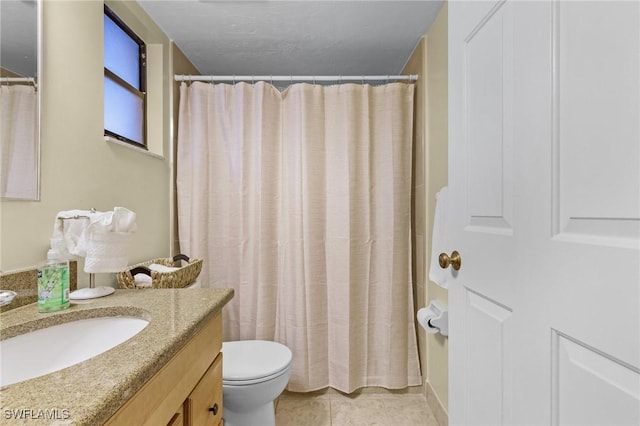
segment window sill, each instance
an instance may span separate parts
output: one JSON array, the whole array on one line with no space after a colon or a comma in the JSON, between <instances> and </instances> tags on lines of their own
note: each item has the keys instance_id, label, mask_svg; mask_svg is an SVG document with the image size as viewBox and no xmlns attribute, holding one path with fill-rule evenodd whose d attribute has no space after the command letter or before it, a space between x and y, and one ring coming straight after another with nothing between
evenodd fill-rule
<instances>
[{"instance_id":1,"label":"window sill","mask_svg":"<svg viewBox=\"0 0 640 426\"><path fill-rule=\"evenodd\" d=\"M104 140L111 143L128 148L132 150L141 154L150 156L159 159L163 160L166 158L162 155L158 154L152 152L135 146L135 145L125 142L119 140L110 136L104 136Z\"/></svg>"}]
</instances>

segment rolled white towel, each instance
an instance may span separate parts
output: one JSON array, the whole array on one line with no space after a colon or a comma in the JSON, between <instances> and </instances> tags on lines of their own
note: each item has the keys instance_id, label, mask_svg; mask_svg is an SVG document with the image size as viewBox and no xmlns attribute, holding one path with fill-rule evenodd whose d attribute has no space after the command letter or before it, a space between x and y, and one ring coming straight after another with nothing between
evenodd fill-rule
<instances>
[{"instance_id":1,"label":"rolled white towel","mask_svg":"<svg viewBox=\"0 0 640 426\"><path fill-rule=\"evenodd\" d=\"M148 267L150 270L162 273L167 273L175 271L180 268L174 267L169 267L161 264L157 264L151 263Z\"/></svg>"},{"instance_id":2,"label":"rolled white towel","mask_svg":"<svg viewBox=\"0 0 640 426\"><path fill-rule=\"evenodd\" d=\"M150 276L143 273L138 273L133 276L135 285L138 288L151 287L152 285L152 279Z\"/></svg>"},{"instance_id":3,"label":"rolled white towel","mask_svg":"<svg viewBox=\"0 0 640 426\"><path fill-rule=\"evenodd\" d=\"M144 273L138 273L133 276L135 285L138 288L145 288L152 287L152 277ZM162 273L167 273L172 272L180 268L175 267L170 267L160 264L155 264L153 263L148 266L149 270Z\"/></svg>"}]
</instances>

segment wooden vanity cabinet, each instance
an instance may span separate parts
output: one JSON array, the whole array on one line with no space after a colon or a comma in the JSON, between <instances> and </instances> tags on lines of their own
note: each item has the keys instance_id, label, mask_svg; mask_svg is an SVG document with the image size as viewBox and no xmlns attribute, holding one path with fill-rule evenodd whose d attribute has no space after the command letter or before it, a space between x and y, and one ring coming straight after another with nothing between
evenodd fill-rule
<instances>
[{"instance_id":1,"label":"wooden vanity cabinet","mask_svg":"<svg viewBox=\"0 0 640 426\"><path fill-rule=\"evenodd\" d=\"M222 320L220 312L204 326L178 353L105 423L107 425L143 425L156 426L160 425L183 426L221 425L223 409L222 376Z\"/></svg>"},{"instance_id":2,"label":"wooden vanity cabinet","mask_svg":"<svg viewBox=\"0 0 640 426\"><path fill-rule=\"evenodd\" d=\"M183 407L181 407L178 412L174 414L173 418L171 419L167 425L168 426L184 426L185 422Z\"/></svg>"},{"instance_id":3,"label":"wooden vanity cabinet","mask_svg":"<svg viewBox=\"0 0 640 426\"><path fill-rule=\"evenodd\" d=\"M222 405L222 354L221 352L184 403L182 412L184 413L184 421L183 426L218 426L222 421L223 408Z\"/></svg>"}]
</instances>

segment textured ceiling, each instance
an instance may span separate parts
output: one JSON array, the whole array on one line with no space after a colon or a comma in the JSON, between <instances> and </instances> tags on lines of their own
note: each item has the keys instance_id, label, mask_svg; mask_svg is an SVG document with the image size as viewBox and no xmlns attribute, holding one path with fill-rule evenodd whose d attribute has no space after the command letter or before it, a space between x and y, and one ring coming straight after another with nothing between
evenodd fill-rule
<instances>
[{"instance_id":1,"label":"textured ceiling","mask_svg":"<svg viewBox=\"0 0 640 426\"><path fill-rule=\"evenodd\" d=\"M423 1L226 1L204 0L139 0L140 4L154 20L203 74L234 75L332 75L395 74L400 72L421 36L425 34L443 4L443 0Z\"/></svg>"},{"instance_id":2,"label":"textured ceiling","mask_svg":"<svg viewBox=\"0 0 640 426\"><path fill-rule=\"evenodd\" d=\"M189 0L139 0L140 4L203 74L254 75L334 75L395 74L400 72L420 37L425 34L443 3L443 0L404 1L243 1ZM2 65L25 76L36 76L36 0L0 0L0 49Z\"/></svg>"}]
</instances>

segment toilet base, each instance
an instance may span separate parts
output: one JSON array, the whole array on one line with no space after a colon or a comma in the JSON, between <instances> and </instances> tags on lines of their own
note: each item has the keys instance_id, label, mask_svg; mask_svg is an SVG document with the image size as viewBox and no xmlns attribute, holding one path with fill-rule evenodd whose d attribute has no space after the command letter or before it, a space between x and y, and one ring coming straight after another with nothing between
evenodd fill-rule
<instances>
[{"instance_id":1,"label":"toilet base","mask_svg":"<svg viewBox=\"0 0 640 426\"><path fill-rule=\"evenodd\" d=\"M269 402L249 412L234 412L225 407L223 412L224 424L226 426L275 426L275 415L273 402Z\"/></svg>"}]
</instances>

